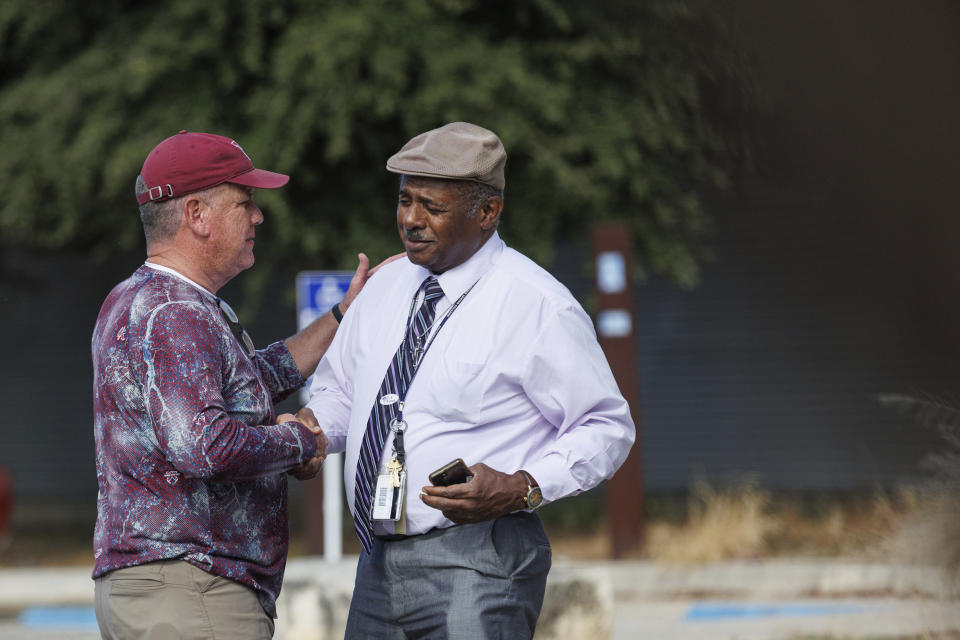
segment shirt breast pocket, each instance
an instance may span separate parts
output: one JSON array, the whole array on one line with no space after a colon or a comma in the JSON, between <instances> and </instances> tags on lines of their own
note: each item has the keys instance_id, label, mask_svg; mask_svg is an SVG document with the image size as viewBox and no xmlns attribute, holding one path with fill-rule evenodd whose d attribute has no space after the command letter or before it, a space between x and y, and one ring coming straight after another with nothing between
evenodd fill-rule
<instances>
[{"instance_id":1,"label":"shirt breast pocket","mask_svg":"<svg viewBox=\"0 0 960 640\"><path fill-rule=\"evenodd\" d=\"M426 391L425 407L439 419L449 422L462 422L468 424L476 424L482 422L481 417L485 392L485 385L483 379L484 364L453 358L446 358L431 373ZM425 360L424 366L430 364Z\"/></svg>"}]
</instances>

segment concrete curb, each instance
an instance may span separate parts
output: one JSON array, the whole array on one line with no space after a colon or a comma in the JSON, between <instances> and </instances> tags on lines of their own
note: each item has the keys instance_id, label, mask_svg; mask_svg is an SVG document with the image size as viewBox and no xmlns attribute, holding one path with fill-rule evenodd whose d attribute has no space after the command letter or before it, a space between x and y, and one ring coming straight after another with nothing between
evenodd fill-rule
<instances>
[{"instance_id":1,"label":"concrete curb","mask_svg":"<svg viewBox=\"0 0 960 640\"><path fill-rule=\"evenodd\" d=\"M92 567L75 567L53 568L21 568L0 570L0 610L14 611L37 605L79 605L94 604L94 584L91 578Z\"/></svg>"},{"instance_id":2,"label":"concrete curb","mask_svg":"<svg viewBox=\"0 0 960 640\"><path fill-rule=\"evenodd\" d=\"M615 599L658 599L684 597L712 596L758 598L871 596L887 595L901 597L957 598L960 594L960 572L952 573L937 567L851 562L839 560L805 559L780 559L699 566L672 566L640 561L578 562L556 557L551 574L551 580L581 575L599 583L610 582ZM90 567L43 568L0 569L0 609L10 611L37 605L93 604L93 588ZM312 582L322 575L322 581L339 591L351 591L357 557L351 556L331 565L319 558L295 558L288 563L284 585Z\"/></svg>"},{"instance_id":3,"label":"concrete curb","mask_svg":"<svg viewBox=\"0 0 960 640\"><path fill-rule=\"evenodd\" d=\"M784 598L869 596L924 597L943 599L960 597L960 571L950 572L939 567L890 564L861 563L838 560L804 559L775 559L770 560L683 567L640 562L615 562L593 563L594 568L607 567L613 577L614 589L618 597L659 598L709 596L780 599Z\"/></svg>"}]
</instances>

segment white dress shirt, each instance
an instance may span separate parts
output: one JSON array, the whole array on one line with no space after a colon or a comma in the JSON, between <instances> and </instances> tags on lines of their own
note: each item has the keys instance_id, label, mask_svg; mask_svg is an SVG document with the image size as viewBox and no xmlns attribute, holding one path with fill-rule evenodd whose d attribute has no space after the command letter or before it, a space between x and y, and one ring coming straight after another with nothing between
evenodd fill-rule
<instances>
[{"instance_id":1,"label":"white dress shirt","mask_svg":"<svg viewBox=\"0 0 960 640\"><path fill-rule=\"evenodd\" d=\"M408 425L404 438L408 473L406 486L407 534L416 534L453 524L440 511L425 505L419 498L420 488L429 484L429 473L459 456L469 465L482 462L509 475L523 468L537 480L546 502L585 491L610 478L627 457L635 436L633 420L598 343L591 320L566 288L531 260L511 249L495 233L469 260L437 277L445 296L437 304L436 319L477 282L436 336L407 392L403 415ZM309 405L329 438L329 452L345 451L344 482L348 503L353 511L357 460L366 425L386 371L403 338L412 298L430 271L403 258L382 268L368 283L345 314L336 336L314 375ZM375 521L375 533L393 533L392 523ZM392 458L392 434L384 446L381 465Z\"/></svg>"}]
</instances>

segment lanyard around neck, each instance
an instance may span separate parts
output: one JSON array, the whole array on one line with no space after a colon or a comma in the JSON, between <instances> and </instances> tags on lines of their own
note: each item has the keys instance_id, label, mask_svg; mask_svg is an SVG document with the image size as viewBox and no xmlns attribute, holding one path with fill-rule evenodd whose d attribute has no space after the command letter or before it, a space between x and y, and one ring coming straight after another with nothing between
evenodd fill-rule
<instances>
[{"instance_id":1,"label":"lanyard around neck","mask_svg":"<svg viewBox=\"0 0 960 640\"><path fill-rule=\"evenodd\" d=\"M436 331L432 330L438 321L435 319L419 338L414 338L419 343L425 335L429 336L427 343L422 349L416 346L410 380L408 381L407 388L411 383L422 361L430 347L442 328L449 318L477 283L478 279L454 303L448 308L440 319ZM408 313L404 340L402 344L403 348L407 349L407 342L406 335L413 332L413 314L419 294L419 289L411 301L410 309ZM423 304L426 304L425 298ZM405 388L403 395L405 396Z\"/></svg>"},{"instance_id":2,"label":"lanyard around neck","mask_svg":"<svg viewBox=\"0 0 960 640\"><path fill-rule=\"evenodd\" d=\"M479 278L446 311L439 321L437 328L434 332L432 327L437 324L436 320L425 330L424 334L431 334L422 351L417 346L417 359L412 364L410 377L406 384L401 386L397 400L397 414L390 423L390 428L394 435L394 442L395 458L400 464L402 469L405 465L404 433L408 425L403 419L403 411L406 394L416 375L426 355L440 331L453 313L479 281ZM419 294L419 289L414 295L411 303L401 349L407 350L407 335L413 331L413 314ZM427 302L424 297L423 305Z\"/></svg>"},{"instance_id":3,"label":"lanyard around neck","mask_svg":"<svg viewBox=\"0 0 960 640\"><path fill-rule=\"evenodd\" d=\"M432 333L418 358L416 363L412 364L410 377L398 390L399 394L396 398L397 414L390 424L391 429L395 435L401 435L406 428L406 424L403 418L403 411L406 394L418 372L421 364L437 336L451 316L480 280L478 279L445 312L441 317L436 330L431 330L438 321L434 321L425 333ZM419 294L419 289L414 295L411 303L401 349L407 349L407 336L412 329L413 314Z\"/></svg>"}]
</instances>

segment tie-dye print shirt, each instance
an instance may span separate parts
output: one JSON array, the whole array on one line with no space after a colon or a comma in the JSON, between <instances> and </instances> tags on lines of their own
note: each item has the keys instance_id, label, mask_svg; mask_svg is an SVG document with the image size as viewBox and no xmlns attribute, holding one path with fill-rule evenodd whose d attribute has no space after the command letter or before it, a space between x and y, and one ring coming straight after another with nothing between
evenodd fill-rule
<instances>
[{"instance_id":1,"label":"tie-dye print shirt","mask_svg":"<svg viewBox=\"0 0 960 640\"><path fill-rule=\"evenodd\" d=\"M275 616L275 600L280 590L288 545L287 470L315 456L316 440L309 430L297 423L275 424L274 404L305 383L284 342L275 342L250 359L225 323L215 298L180 278L144 265L109 294L100 311L92 339L94 374L94 428L99 496L94 541L95 577L115 569L167 558L181 558L208 572L234 580L256 589L266 611Z\"/></svg>"}]
</instances>

